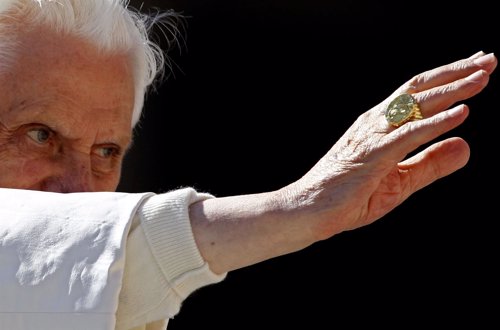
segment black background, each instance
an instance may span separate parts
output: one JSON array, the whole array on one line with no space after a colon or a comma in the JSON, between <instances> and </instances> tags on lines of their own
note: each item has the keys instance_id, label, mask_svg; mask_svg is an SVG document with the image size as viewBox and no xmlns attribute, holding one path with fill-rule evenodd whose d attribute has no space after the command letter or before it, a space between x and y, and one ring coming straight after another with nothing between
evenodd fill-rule
<instances>
[{"instance_id":1,"label":"black background","mask_svg":"<svg viewBox=\"0 0 500 330\"><path fill-rule=\"evenodd\" d=\"M463 4L453 1L402 1L398 2L302 0L298 1L259 0L131 1L131 5L147 11L173 9L187 16L185 45L168 53L175 64L172 75L147 98L145 115L137 131L135 145L127 156L120 190L132 192L150 191L159 192L187 186L219 196L253 193L277 189L299 178L328 150L356 117L381 101L402 83L417 73L471 55L480 50L499 54L498 17L490 1L473 1ZM185 301L180 313L169 323L169 330L190 329L254 329L277 328L334 329L358 328L362 325L399 328L468 325L475 328L498 328L498 241L496 235L498 216L498 142L496 124L498 120L498 80L495 72L484 92L465 102L471 107L470 116L464 124L445 136L457 135L465 138L471 145L471 159L466 167L411 196L405 203L374 224L315 244L304 250L230 273L224 282L198 290Z\"/></svg>"}]
</instances>

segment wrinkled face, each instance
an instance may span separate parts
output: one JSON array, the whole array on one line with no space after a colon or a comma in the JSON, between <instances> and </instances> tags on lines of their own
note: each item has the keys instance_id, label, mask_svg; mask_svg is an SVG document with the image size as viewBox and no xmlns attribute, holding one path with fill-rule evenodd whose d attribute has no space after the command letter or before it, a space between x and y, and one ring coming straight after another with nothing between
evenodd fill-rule
<instances>
[{"instance_id":1,"label":"wrinkled face","mask_svg":"<svg viewBox=\"0 0 500 330\"><path fill-rule=\"evenodd\" d=\"M88 44L75 38L61 37L40 28L21 35L16 61L8 72L0 74L0 187L60 192L105 191L114 191L119 182L123 157L131 142L131 121L134 102L134 89L131 71L124 56L101 56Z\"/></svg>"}]
</instances>

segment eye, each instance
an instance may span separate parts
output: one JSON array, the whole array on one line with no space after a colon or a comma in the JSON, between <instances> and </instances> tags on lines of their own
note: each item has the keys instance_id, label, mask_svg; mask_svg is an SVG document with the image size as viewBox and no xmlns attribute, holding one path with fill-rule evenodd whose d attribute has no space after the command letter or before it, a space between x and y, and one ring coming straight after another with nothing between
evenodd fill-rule
<instances>
[{"instance_id":1,"label":"eye","mask_svg":"<svg viewBox=\"0 0 500 330\"><path fill-rule=\"evenodd\" d=\"M39 144L43 144L47 143L50 139L53 133L52 132L49 128L43 127L36 127L38 128L30 129L27 133L27 135L34 141Z\"/></svg>"},{"instance_id":2,"label":"eye","mask_svg":"<svg viewBox=\"0 0 500 330\"><path fill-rule=\"evenodd\" d=\"M92 168L95 173L100 175L105 174L113 173L117 172L120 166L122 158L122 149L116 145L113 144L109 145L105 145L95 146L92 152L94 156L92 158Z\"/></svg>"},{"instance_id":3,"label":"eye","mask_svg":"<svg viewBox=\"0 0 500 330\"><path fill-rule=\"evenodd\" d=\"M108 147L103 147L97 148L96 152L100 157L107 158L111 158L111 157L119 155L119 148L115 147L107 146Z\"/></svg>"}]
</instances>

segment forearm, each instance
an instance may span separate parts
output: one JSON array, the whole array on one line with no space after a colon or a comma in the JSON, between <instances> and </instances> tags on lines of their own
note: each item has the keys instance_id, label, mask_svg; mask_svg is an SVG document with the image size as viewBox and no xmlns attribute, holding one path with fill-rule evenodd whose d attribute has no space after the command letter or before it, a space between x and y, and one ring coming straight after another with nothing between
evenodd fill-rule
<instances>
[{"instance_id":1,"label":"forearm","mask_svg":"<svg viewBox=\"0 0 500 330\"><path fill-rule=\"evenodd\" d=\"M306 219L301 215L300 208L295 208L293 202L284 195L283 191L277 191L264 193L209 199L190 205L190 217L195 238L201 253L213 272L221 273L244 267L275 257L302 249L318 240L313 219Z\"/></svg>"}]
</instances>

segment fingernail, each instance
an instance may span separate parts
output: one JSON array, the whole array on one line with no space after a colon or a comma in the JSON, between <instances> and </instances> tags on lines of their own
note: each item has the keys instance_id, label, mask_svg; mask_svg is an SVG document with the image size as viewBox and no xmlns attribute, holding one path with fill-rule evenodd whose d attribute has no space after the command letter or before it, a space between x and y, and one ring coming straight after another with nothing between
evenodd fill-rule
<instances>
[{"instance_id":1,"label":"fingernail","mask_svg":"<svg viewBox=\"0 0 500 330\"><path fill-rule=\"evenodd\" d=\"M484 70L479 70L477 71L465 78L467 80L473 82L478 82L483 79L482 78L484 75Z\"/></svg>"},{"instance_id":2,"label":"fingernail","mask_svg":"<svg viewBox=\"0 0 500 330\"><path fill-rule=\"evenodd\" d=\"M488 64L494 62L495 57L493 53L489 53L491 54L484 55L478 58L474 59L474 61L473 61L476 65L480 65L480 66Z\"/></svg>"},{"instance_id":3,"label":"fingernail","mask_svg":"<svg viewBox=\"0 0 500 330\"><path fill-rule=\"evenodd\" d=\"M484 55L485 53L482 51L480 51L478 52L473 55L468 58L471 59L477 58Z\"/></svg>"},{"instance_id":4,"label":"fingernail","mask_svg":"<svg viewBox=\"0 0 500 330\"><path fill-rule=\"evenodd\" d=\"M448 115L452 116L457 115L461 113L465 110L465 106L462 104L450 109L447 111Z\"/></svg>"}]
</instances>

